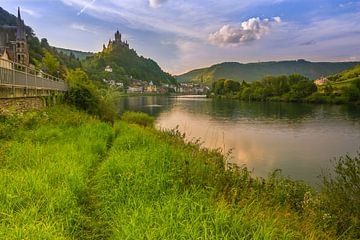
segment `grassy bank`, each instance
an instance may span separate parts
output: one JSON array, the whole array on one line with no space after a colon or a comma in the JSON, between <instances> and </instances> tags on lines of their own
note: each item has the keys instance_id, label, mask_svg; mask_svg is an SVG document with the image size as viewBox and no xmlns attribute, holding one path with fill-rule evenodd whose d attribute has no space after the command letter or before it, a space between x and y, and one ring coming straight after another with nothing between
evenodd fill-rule
<instances>
[{"instance_id":1,"label":"grassy bank","mask_svg":"<svg viewBox=\"0 0 360 240\"><path fill-rule=\"evenodd\" d=\"M357 186L327 178L322 193L318 194L305 184L280 177L278 172L271 174L268 179L252 179L248 170L234 167L225 170L223 156L217 152L202 149L196 144L185 144L180 133L175 131L166 133L132 123L151 126L152 121L141 114L140 121L136 121L136 114L129 114L123 119L128 122L118 121L113 125L102 122L95 118L65 106L56 106L41 112L0 118L0 229L0 238L7 239L337 239L352 239L359 236L359 202ZM350 183L358 179L358 160L347 161L343 162L354 166L342 168L349 172Z\"/></svg>"}]
</instances>

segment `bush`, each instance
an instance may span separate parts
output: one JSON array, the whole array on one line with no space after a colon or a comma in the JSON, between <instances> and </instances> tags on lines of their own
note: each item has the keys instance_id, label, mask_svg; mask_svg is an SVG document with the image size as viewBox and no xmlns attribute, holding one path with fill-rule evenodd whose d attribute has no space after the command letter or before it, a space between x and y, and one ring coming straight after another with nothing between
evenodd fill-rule
<instances>
[{"instance_id":1,"label":"bush","mask_svg":"<svg viewBox=\"0 0 360 240\"><path fill-rule=\"evenodd\" d=\"M323 183L321 197L323 205L324 216L327 216L333 224L337 226L337 233L343 233L346 231L348 235L354 239L360 239L360 152L358 152L356 157L352 157L347 155L336 160L335 165L335 169L333 174L328 173L322 175Z\"/></svg>"},{"instance_id":2,"label":"bush","mask_svg":"<svg viewBox=\"0 0 360 240\"><path fill-rule=\"evenodd\" d=\"M154 125L154 118L144 113L140 112L125 112L122 116L122 120L128 123L138 124L138 125L146 127L153 127Z\"/></svg>"},{"instance_id":3,"label":"bush","mask_svg":"<svg viewBox=\"0 0 360 240\"><path fill-rule=\"evenodd\" d=\"M114 104L114 100L111 96L114 94L108 93L112 90L106 90L102 91L98 89L94 83L90 81L86 73L80 69L78 69L69 71L66 78L69 84L69 89L65 95L65 99L66 103L74 106L78 109L86 111L88 113L99 116L103 121L113 122L117 116Z\"/></svg>"},{"instance_id":4,"label":"bush","mask_svg":"<svg viewBox=\"0 0 360 240\"><path fill-rule=\"evenodd\" d=\"M308 102L317 103L325 103L327 102L326 98L323 94L319 92L316 92L306 98L307 103Z\"/></svg>"}]
</instances>

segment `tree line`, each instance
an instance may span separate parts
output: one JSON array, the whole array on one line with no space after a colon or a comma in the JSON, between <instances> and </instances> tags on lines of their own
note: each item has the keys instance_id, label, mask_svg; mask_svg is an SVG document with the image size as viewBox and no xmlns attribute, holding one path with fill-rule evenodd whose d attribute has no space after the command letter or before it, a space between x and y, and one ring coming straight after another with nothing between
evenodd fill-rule
<instances>
[{"instance_id":1,"label":"tree line","mask_svg":"<svg viewBox=\"0 0 360 240\"><path fill-rule=\"evenodd\" d=\"M231 98L252 101L274 101L297 102L335 103L360 102L360 81L356 81L352 84L335 91L332 89L330 84L320 88L315 85L313 81L299 74L292 74L287 76L268 76L259 81L251 82L247 82L245 81L239 82L228 79L220 79L212 83L212 89L209 96L216 97Z\"/></svg>"}]
</instances>

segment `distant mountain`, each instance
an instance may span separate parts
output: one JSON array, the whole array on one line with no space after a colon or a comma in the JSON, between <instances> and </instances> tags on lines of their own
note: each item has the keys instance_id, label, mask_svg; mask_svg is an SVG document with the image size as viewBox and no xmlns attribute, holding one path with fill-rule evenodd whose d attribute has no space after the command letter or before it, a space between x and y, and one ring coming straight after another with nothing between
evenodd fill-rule
<instances>
[{"instance_id":1,"label":"distant mountain","mask_svg":"<svg viewBox=\"0 0 360 240\"><path fill-rule=\"evenodd\" d=\"M194 70L176 77L179 82L188 82L192 81L197 82L201 82L206 84L210 84L216 80L222 78L235 80L236 81L243 81L241 80L252 81L259 80L266 76L271 75L275 76L282 75L289 75L295 73L303 75L311 79L316 79L322 76L326 76L335 74L354 67L360 62L311 62L303 60L298 60L296 61L289 61L249 63L245 64L234 62L227 62L214 65L208 68Z\"/></svg>"},{"instance_id":2,"label":"distant mountain","mask_svg":"<svg viewBox=\"0 0 360 240\"><path fill-rule=\"evenodd\" d=\"M130 48L128 42L123 42L121 39L121 33L116 32L114 41L110 41L106 48L105 44L102 51L86 58L82 63L83 68L87 71L91 79L102 81L103 79L112 80L129 84L140 81L153 82L154 84L169 83L176 83L176 79L168 73L164 72L156 62L149 58L144 58L143 56L139 56L135 50Z\"/></svg>"},{"instance_id":3,"label":"distant mountain","mask_svg":"<svg viewBox=\"0 0 360 240\"><path fill-rule=\"evenodd\" d=\"M89 56L91 56L95 54L91 52L83 52L83 51L67 49L63 48L55 47L56 51L60 53L60 52L68 56L70 56L72 54L75 56L73 57L80 59L78 60L83 60L87 58Z\"/></svg>"}]
</instances>

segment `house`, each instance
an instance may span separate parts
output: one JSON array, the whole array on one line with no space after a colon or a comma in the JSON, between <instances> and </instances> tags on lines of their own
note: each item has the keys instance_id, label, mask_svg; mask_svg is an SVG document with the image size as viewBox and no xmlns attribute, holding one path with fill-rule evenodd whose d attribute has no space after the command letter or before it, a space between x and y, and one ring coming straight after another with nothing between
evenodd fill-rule
<instances>
[{"instance_id":1,"label":"house","mask_svg":"<svg viewBox=\"0 0 360 240\"><path fill-rule=\"evenodd\" d=\"M8 69L12 69L12 65L10 61L10 58L8 52L6 48L4 48L3 52L0 52L0 67L3 68Z\"/></svg>"},{"instance_id":2,"label":"house","mask_svg":"<svg viewBox=\"0 0 360 240\"><path fill-rule=\"evenodd\" d=\"M144 91L144 86L142 85L132 85L128 87L127 92L130 93L143 93Z\"/></svg>"},{"instance_id":3,"label":"house","mask_svg":"<svg viewBox=\"0 0 360 240\"><path fill-rule=\"evenodd\" d=\"M107 72L113 73L111 72L113 72L113 68L112 70L111 66L108 65L108 67L107 65L104 71Z\"/></svg>"},{"instance_id":4,"label":"house","mask_svg":"<svg viewBox=\"0 0 360 240\"><path fill-rule=\"evenodd\" d=\"M315 85L319 86L324 85L330 82L329 81L326 77L321 77L321 78L314 81Z\"/></svg>"},{"instance_id":5,"label":"house","mask_svg":"<svg viewBox=\"0 0 360 240\"><path fill-rule=\"evenodd\" d=\"M152 80L149 84L149 85L146 86L146 92L154 93L157 92L157 86L153 84Z\"/></svg>"}]
</instances>

